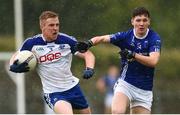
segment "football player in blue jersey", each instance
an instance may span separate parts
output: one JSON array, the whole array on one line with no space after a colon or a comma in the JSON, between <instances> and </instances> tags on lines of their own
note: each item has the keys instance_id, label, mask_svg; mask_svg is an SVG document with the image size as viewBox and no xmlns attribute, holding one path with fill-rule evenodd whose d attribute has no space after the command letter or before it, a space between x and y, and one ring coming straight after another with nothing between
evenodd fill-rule
<instances>
[{"instance_id":1,"label":"football player in blue jersey","mask_svg":"<svg viewBox=\"0 0 180 115\"><path fill-rule=\"evenodd\" d=\"M90 108L84 95L83 94L79 85L79 79L72 74L71 70L72 54L84 59L86 68L83 73L83 78L88 79L92 77L94 73L94 69L95 59L94 55L89 51L82 53L78 52L75 48L77 41L74 37L68 35L63 33L59 33L59 28L60 24L58 15L54 12L50 11L43 11L39 18L40 24L40 28L43 34L39 34L25 40L25 41L19 51L26 50L32 51L36 55L38 62L37 68L36 69L41 79L44 94L44 98L48 105L53 109L55 113L60 114L73 114L73 109L76 109L80 111L80 113L87 114L91 114ZM29 71L27 62L22 63L18 65L18 60L15 60L13 64L10 67L10 71L20 73Z\"/></svg>"},{"instance_id":2,"label":"football player in blue jersey","mask_svg":"<svg viewBox=\"0 0 180 115\"><path fill-rule=\"evenodd\" d=\"M136 113L141 114L139 113L147 114L151 113L151 109L153 98L152 90L153 86L154 69L158 62L160 57L161 43L160 36L155 32L149 28L150 24L150 16L149 12L146 8L142 7L138 7L133 10L132 14L131 23L133 28L127 31L123 32L119 32L110 35L96 36L85 42L78 42L76 46L79 52L84 52L92 46L94 46L100 43L107 42L113 44L121 49L120 53L121 57L121 68L122 68L119 80L118 80L114 86L114 95L112 105L112 113L115 114L125 113L129 105L131 113Z\"/></svg>"}]
</instances>

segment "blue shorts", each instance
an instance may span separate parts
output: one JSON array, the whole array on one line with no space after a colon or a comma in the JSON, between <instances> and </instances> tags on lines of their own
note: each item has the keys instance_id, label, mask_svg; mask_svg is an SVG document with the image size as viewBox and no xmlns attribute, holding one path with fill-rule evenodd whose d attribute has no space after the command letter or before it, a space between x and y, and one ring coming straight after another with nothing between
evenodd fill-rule
<instances>
[{"instance_id":1,"label":"blue shorts","mask_svg":"<svg viewBox=\"0 0 180 115\"><path fill-rule=\"evenodd\" d=\"M57 101L62 100L69 102L72 106L73 109L84 109L89 107L89 106L86 99L81 90L79 84L78 84L69 90L63 92L47 93L44 94L44 98L46 102L50 107L52 110L53 108L53 107Z\"/></svg>"}]
</instances>

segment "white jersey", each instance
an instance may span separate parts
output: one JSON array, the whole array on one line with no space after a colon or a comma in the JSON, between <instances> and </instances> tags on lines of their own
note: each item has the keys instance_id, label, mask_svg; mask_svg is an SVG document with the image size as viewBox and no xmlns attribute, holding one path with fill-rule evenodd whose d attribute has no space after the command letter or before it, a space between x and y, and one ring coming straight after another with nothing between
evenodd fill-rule
<instances>
[{"instance_id":1,"label":"white jersey","mask_svg":"<svg viewBox=\"0 0 180 115\"><path fill-rule=\"evenodd\" d=\"M78 84L79 80L79 79L72 75L71 69L72 55L73 54L75 54L76 50L75 51L74 47L77 42L76 39L72 37L62 33L59 33L59 34L56 40L48 43L49 42L46 42L42 35L42 34L37 35L31 38L28 38L24 43L21 49L19 50L28 50L33 52L37 57L38 62L37 71L41 79L42 84L44 93L48 93L59 92L65 91L72 88L73 87Z\"/></svg>"}]
</instances>

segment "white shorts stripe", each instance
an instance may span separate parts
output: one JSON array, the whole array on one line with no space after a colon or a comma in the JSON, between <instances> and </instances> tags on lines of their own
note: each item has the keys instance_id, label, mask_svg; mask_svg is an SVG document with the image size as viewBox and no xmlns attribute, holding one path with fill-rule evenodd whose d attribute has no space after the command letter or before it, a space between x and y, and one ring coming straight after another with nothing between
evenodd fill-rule
<instances>
[{"instance_id":1,"label":"white shorts stripe","mask_svg":"<svg viewBox=\"0 0 180 115\"><path fill-rule=\"evenodd\" d=\"M123 69L123 70L122 74L121 79L125 79L127 70L128 68L128 64L126 64Z\"/></svg>"}]
</instances>

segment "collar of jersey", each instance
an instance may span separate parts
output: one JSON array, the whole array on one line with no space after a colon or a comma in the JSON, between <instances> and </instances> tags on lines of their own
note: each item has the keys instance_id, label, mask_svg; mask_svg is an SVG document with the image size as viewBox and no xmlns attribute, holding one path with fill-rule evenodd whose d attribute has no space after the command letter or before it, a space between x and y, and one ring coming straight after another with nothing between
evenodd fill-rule
<instances>
[{"instance_id":1,"label":"collar of jersey","mask_svg":"<svg viewBox=\"0 0 180 115\"><path fill-rule=\"evenodd\" d=\"M47 43L52 43L56 41L57 40L50 41L46 41L46 40L43 35L42 33L41 36L44 42Z\"/></svg>"},{"instance_id":2,"label":"collar of jersey","mask_svg":"<svg viewBox=\"0 0 180 115\"><path fill-rule=\"evenodd\" d=\"M146 34L142 37L138 37L135 32L135 29L133 29L134 36L138 39L142 39L146 38L149 32L149 28L147 28Z\"/></svg>"}]
</instances>

